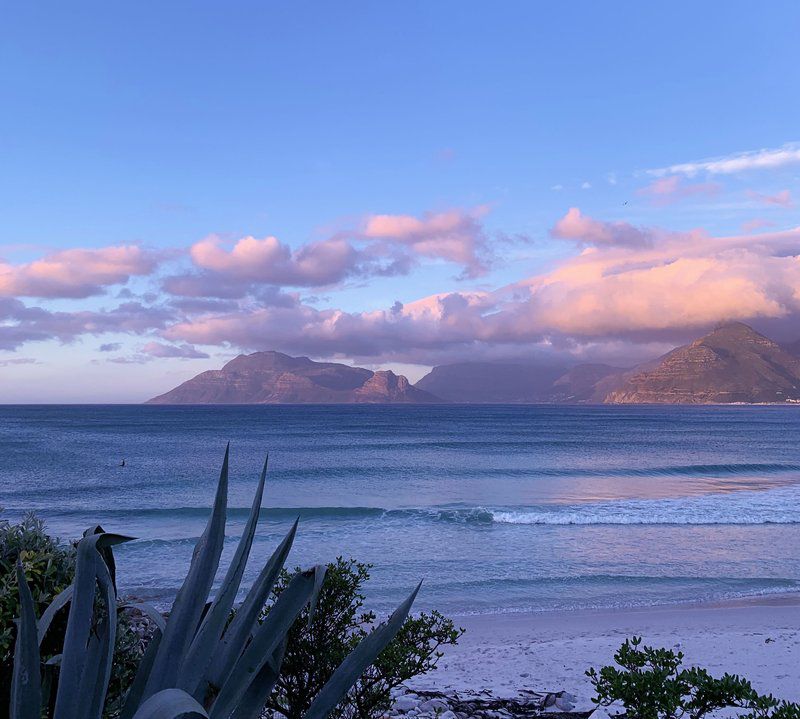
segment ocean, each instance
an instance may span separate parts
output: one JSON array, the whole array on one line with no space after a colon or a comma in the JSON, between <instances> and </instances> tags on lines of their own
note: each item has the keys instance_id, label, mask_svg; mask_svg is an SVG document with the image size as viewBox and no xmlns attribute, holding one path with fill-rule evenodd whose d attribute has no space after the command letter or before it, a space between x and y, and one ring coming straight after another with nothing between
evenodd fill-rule
<instances>
[{"instance_id":1,"label":"ocean","mask_svg":"<svg viewBox=\"0 0 800 719\"><path fill-rule=\"evenodd\" d=\"M121 591L166 606L187 571L193 547L207 519L226 443L231 442L231 471L226 559L233 555L266 452L270 458L262 515L245 582L252 579L297 515L302 521L289 564L303 566L349 556L374 565L367 591L368 605L383 613L424 578L416 607L458 614L649 605L718 600L800 590L800 406L683 407L617 406L439 406L3 406L0 414L0 519L15 520L31 509L43 518L52 534L71 540L93 523L139 539L116 550Z\"/></svg>"}]
</instances>

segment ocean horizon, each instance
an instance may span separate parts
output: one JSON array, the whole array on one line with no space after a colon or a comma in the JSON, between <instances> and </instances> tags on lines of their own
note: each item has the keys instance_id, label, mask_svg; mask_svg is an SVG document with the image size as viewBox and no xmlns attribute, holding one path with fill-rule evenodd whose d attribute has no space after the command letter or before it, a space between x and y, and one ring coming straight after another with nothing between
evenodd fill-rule
<instances>
[{"instance_id":1,"label":"ocean horizon","mask_svg":"<svg viewBox=\"0 0 800 719\"><path fill-rule=\"evenodd\" d=\"M627 607L714 601L800 591L800 452L797 448L800 416L794 406L336 405L189 406L104 405L18 405L0 407L0 519L15 520L32 510L46 522L49 531L67 541L92 524L139 538L117 549L121 592L167 606L177 590L209 512L225 446L232 442L226 559L235 549L265 455L270 454L267 487L245 586L297 516L301 527L288 566L332 561L339 555L374 564L367 592L369 606L385 612L419 579L425 579L418 607L463 614Z\"/></svg>"}]
</instances>

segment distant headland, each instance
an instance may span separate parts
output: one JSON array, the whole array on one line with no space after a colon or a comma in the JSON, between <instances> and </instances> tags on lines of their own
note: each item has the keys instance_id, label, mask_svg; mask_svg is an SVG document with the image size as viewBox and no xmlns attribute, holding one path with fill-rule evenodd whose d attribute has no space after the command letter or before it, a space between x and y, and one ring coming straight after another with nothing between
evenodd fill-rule
<instances>
[{"instance_id":1,"label":"distant headland","mask_svg":"<svg viewBox=\"0 0 800 719\"><path fill-rule=\"evenodd\" d=\"M152 404L318 404L535 403L598 404L711 404L800 402L800 344L782 346L742 323L731 322L688 344L681 346L656 359L628 369L601 364L558 365L491 362L468 362L436 366L414 386L406 377L387 370L377 371L338 363L320 362L270 351L238 356L219 370L206 371L148 402Z\"/></svg>"}]
</instances>

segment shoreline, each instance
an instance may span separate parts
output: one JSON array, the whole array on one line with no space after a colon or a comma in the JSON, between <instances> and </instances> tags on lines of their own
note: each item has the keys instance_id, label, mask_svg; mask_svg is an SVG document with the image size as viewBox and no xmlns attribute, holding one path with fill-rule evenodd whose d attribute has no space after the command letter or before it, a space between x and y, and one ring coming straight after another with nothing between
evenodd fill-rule
<instances>
[{"instance_id":1,"label":"shoreline","mask_svg":"<svg viewBox=\"0 0 800 719\"><path fill-rule=\"evenodd\" d=\"M644 644L684 652L684 664L704 667L716 676L726 672L740 675L750 680L757 691L792 701L800 701L800 595L789 593L713 602L616 609L597 609L453 616L456 625L467 629L456 647L448 647L436 670L409 683L410 688L446 690L487 690L498 696L517 696L521 690L557 692L564 691L576 696L575 711L593 709L591 684L584 673L587 669L613 663L613 654L627 637L642 636Z\"/></svg>"}]
</instances>

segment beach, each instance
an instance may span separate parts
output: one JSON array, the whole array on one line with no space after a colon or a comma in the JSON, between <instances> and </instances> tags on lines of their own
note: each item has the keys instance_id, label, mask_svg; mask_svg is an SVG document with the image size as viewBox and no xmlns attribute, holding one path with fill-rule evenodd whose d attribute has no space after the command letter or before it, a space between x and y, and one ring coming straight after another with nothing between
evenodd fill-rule
<instances>
[{"instance_id":1,"label":"beach","mask_svg":"<svg viewBox=\"0 0 800 719\"><path fill-rule=\"evenodd\" d=\"M556 692L565 691L575 696L575 711L591 710L592 688L584 670L613 663L613 654L626 637L642 635L644 644L683 651L685 664L704 667L716 676L728 672L749 678L757 691L772 694L781 699L800 701L800 596L782 595L722 603L629 609L497 614L457 617L457 623L467 630L457 646L449 648L434 672L415 681L410 687L444 690L488 690L498 696L513 696L524 690Z\"/></svg>"}]
</instances>

